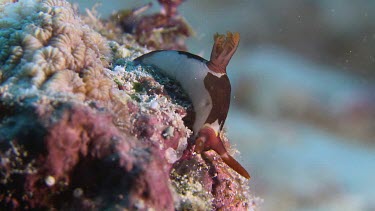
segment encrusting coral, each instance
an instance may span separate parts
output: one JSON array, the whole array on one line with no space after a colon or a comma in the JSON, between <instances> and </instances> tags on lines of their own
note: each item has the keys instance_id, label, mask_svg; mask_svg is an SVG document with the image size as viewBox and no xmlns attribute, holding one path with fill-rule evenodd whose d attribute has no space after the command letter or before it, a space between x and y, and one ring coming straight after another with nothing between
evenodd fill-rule
<instances>
[{"instance_id":1,"label":"encrusting coral","mask_svg":"<svg viewBox=\"0 0 375 211\"><path fill-rule=\"evenodd\" d=\"M15 3L0 4L0 184L0 209L76 209L91 210L114 209L141 210L234 210L255 209L259 200L251 196L247 181L226 166L218 155L211 150L198 155L189 151L191 131L185 118L192 106L187 96L176 82L158 73L155 69L134 64L132 59L148 51L131 42L128 35L116 34L119 42L109 40L94 30L99 27L87 25L67 1L59 0L21 0Z\"/></svg>"},{"instance_id":2,"label":"encrusting coral","mask_svg":"<svg viewBox=\"0 0 375 211\"><path fill-rule=\"evenodd\" d=\"M86 89L75 89L75 92L82 92L80 96L87 96L94 99L101 100L108 100L108 94L96 94L104 85L106 91L108 86L114 85L102 72L103 68L108 67L110 54L110 49L107 43L106 39L86 25L79 17L68 2L55 0L47 0L45 1L21 1L14 4L6 4L2 5L4 11L0 16L1 37L3 53L1 55L0 62L3 73L1 78L1 82L10 86L9 88L22 86L26 87L30 85L38 87L44 86L45 91L49 89L47 82L51 79L55 79L54 75L61 71L70 71L82 74L84 80L96 82L85 83ZM59 86L62 90L55 91L70 90L70 88L64 88L64 82L61 80L62 84L58 86L54 85L54 89Z\"/></svg>"}]
</instances>

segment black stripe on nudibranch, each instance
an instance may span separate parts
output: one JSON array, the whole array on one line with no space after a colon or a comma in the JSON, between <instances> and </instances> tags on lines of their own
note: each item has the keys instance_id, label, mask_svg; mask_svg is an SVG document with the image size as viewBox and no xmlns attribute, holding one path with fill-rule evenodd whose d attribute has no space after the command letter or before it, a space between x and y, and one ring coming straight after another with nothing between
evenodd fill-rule
<instances>
[{"instance_id":1,"label":"black stripe on nudibranch","mask_svg":"<svg viewBox=\"0 0 375 211\"><path fill-rule=\"evenodd\" d=\"M156 50L151 52L150 52L139 57L133 60L134 64L137 65L141 63L144 59L152 56L157 53L162 52L167 52L170 50ZM174 51L175 52L179 54L184 55L188 58L191 58L197 60L201 62L205 63L209 62L207 60L201 57L191 53L183 51ZM174 52L173 51L169 51L172 52Z\"/></svg>"},{"instance_id":2,"label":"black stripe on nudibranch","mask_svg":"<svg viewBox=\"0 0 375 211\"><path fill-rule=\"evenodd\" d=\"M136 59L133 60L134 64L137 65L141 63L142 63L142 61L146 58L150 57L156 53L164 51L165 50L157 50L150 52L141 56L136 58Z\"/></svg>"},{"instance_id":3,"label":"black stripe on nudibranch","mask_svg":"<svg viewBox=\"0 0 375 211\"><path fill-rule=\"evenodd\" d=\"M184 55L188 58L190 58L198 60L204 63L208 62L207 60L197 55L189 53L190 52L181 51L177 51L178 53Z\"/></svg>"},{"instance_id":4,"label":"black stripe on nudibranch","mask_svg":"<svg viewBox=\"0 0 375 211\"><path fill-rule=\"evenodd\" d=\"M223 74L220 78L216 76L209 72L204 79L204 84L211 97L212 101L212 108L208 117L206 123L212 124L217 120L220 126L220 130L222 129L226 119L230 104L231 87L228 76Z\"/></svg>"}]
</instances>

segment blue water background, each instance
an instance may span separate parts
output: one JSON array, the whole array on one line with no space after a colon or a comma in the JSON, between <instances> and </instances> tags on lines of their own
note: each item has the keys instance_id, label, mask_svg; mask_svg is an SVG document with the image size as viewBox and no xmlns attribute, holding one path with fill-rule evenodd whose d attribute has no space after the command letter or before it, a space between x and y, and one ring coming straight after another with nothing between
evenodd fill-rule
<instances>
[{"instance_id":1,"label":"blue water background","mask_svg":"<svg viewBox=\"0 0 375 211\"><path fill-rule=\"evenodd\" d=\"M278 103L288 90L297 90L300 95L309 97L323 107L324 112L334 115L339 115L353 99L373 85L374 81L350 73L348 65L320 57L319 49L310 43L319 42L319 35L313 41L306 33L306 39L297 34L294 43L293 36L300 30L327 28L337 33L337 37L351 35L356 39L357 33L370 20L375 20L375 1L324 0L310 1L267 1L243 0L227 1L189 0L180 7L181 13L193 27L196 33L194 38L188 39L188 46L191 52L209 58L212 42L212 36L215 32L240 31L242 38L240 46L228 68L230 78L235 89L244 96L251 95L252 105L258 108L257 113L239 102L234 93L232 106L226 125L230 140L239 150L238 160L248 169L252 176L250 183L253 193L265 199L261 210L375 210L375 137L365 141L357 137L343 136L323 127L302 120L286 118L279 113ZM139 6L150 1L123 1L107 0L98 8L103 17L120 8ZM312 2L320 7L314 9L320 11L320 21L323 25L315 25L307 16L314 13L309 10ZM239 84L243 78L257 81L257 91L247 90L246 86L240 91ZM91 7L95 1L82 0L74 2L79 3L82 13L85 7ZM292 45L280 45L280 37L287 40ZM289 17L291 13L293 18L286 22L278 21L284 17ZM154 9L149 12L160 10L154 0ZM373 34L369 33L367 39L375 39Z\"/></svg>"}]
</instances>

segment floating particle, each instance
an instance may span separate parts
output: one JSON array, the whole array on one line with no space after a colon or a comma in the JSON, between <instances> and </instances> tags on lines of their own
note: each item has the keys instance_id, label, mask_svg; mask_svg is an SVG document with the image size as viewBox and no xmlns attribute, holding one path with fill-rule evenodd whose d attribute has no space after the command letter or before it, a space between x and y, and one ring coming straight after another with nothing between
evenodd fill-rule
<instances>
[{"instance_id":1,"label":"floating particle","mask_svg":"<svg viewBox=\"0 0 375 211\"><path fill-rule=\"evenodd\" d=\"M56 180L55 179L53 176L47 176L45 179L45 181L46 185L50 187L55 185Z\"/></svg>"},{"instance_id":2,"label":"floating particle","mask_svg":"<svg viewBox=\"0 0 375 211\"><path fill-rule=\"evenodd\" d=\"M73 192L73 196L77 198L80 198L83 194L83 189L81 188L75 188Z\"/></svg>"}]
</instances>

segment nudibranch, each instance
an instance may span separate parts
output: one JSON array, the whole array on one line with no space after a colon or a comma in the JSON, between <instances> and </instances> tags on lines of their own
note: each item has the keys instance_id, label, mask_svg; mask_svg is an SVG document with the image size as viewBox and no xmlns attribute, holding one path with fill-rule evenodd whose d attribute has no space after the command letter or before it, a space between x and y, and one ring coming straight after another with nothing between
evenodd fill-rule
<instances>
[{"instance_id":1,"label":"nudibranch","mask_svg":"<svg viewBox=\"0 0 375 211\"><path fill-rule=\"evenodd\" d=\"M227 151L222 141L221 133L226 119L229 108L231 96L231 87L229 79L226 73L226 68L231 58L235 52L238 46L240 37L238 33L233 33L228 32L226 36L224 35L215 34L213 48L211 54L210 61L193 54L184 51L162 50L154 51L141 56L135 59L135 63L139 63L155 67L168 77L178 81L183 89L188 95L192 102L195 114L195 119L192 127L195 140L195 152L200 153L211 149L217 152L226 164L245 178L249 179L250 175Z\"/></svg>"}]
</instances>

